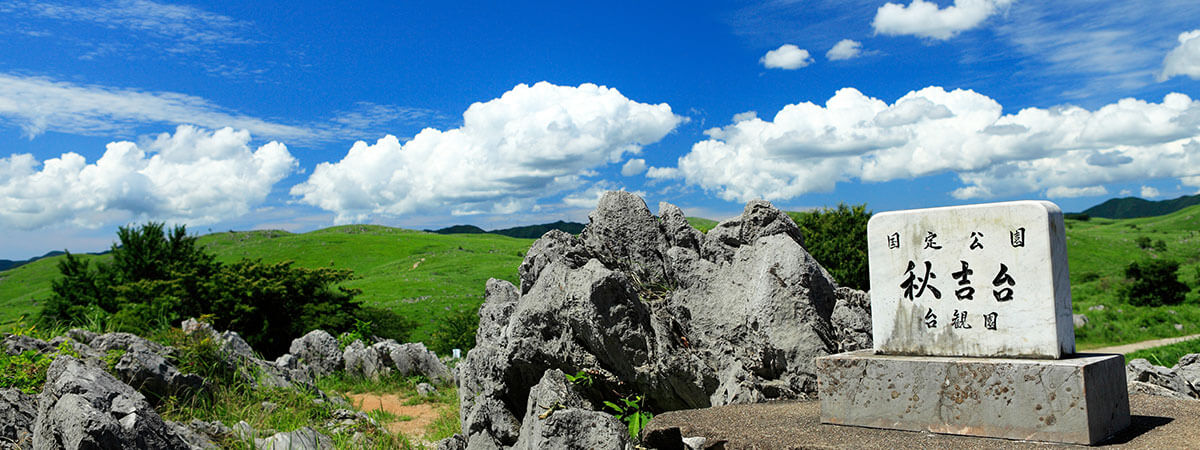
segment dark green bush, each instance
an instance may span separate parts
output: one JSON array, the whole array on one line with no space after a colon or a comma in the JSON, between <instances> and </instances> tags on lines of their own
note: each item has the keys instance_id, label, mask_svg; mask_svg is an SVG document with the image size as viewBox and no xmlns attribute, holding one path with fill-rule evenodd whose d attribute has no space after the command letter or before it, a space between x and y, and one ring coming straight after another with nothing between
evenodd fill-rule
<instances>
[{"instance_id":1,"label":"dark green bush","mask_svg":"<svg viewBox=\"0 0 1200 450\"><path fill-rule=\"evenodd\" d=\"M1150 238L1146 236L1139 236L1135 241L1138 247L1142 249L1148 249L1152 247L1152 242Z\"/></svg>"},{"instance_id":2,"label":"dark green bush","mask_svg":"<svg viewBox=\"0 0 1200 450\"><path fill-rule=\"evenodd\" d=\"M166 233L162 223L150 223L137 228L121 227L118 232L120 243L112 246L112 262L92 265L69 254L58 266L62 277L52 282L52 296L43 307L40 320L47 324L71 326L85 323L89 315L101 314L114 329L145 334L164 329L190 317L209 316L216 329L237 331L256 350L269 358L285 352L291 340L309 331L320 328L335 334L351 328L363 312L354 297L360 291L336 286L354 276L350 270L325 268L311 269L293 267L292 262L272 263L244 260L229 264L216 263L214 256L204 251L182 225ZM393 333L404 327L401 320L381 314Z\"/></svg>"},{"instance_id":3,"label":"dark green bush","mask_svg":"<svg viewBox=\"0 0 1200 450\"><path fill-rule=\"evenodd\" d=\"M1124 296L1130 304L1141 306L1177 305L1183 302L1189 289L1186 285L1178 280L1177 272L1179 267L1179 262L1163 259L1154 259L1138 262L1132 262L1125 268L1125 273L1128 283L1122 290Z\"/></svg>"},{"instance_id":4,"label":"dark green bush","mask_svg":"<svg viewBox=\"0 0 1200 450\"><path fill-rule=\"evenodd\" d=\"M1165 241L1161 239L1157 239L1153 244L1153 248L1157 251L1162 252L1166 252L1167 248Z\"/></svg>"},{"instance_id":5,"label":"dark green bush","mask_svg":"<svg viewBox=\"0 0 1200 450\"><path fill-rule=\"evenodd\" d=\"M861 290L869 290L869 270L867 252L867 225L872 213L866 210L866 204L850 206L840 204L835 208L827 208L811 211L789 213L803 233L806 250L832 275L839 285Z\"/></svg>"}]
</instances>

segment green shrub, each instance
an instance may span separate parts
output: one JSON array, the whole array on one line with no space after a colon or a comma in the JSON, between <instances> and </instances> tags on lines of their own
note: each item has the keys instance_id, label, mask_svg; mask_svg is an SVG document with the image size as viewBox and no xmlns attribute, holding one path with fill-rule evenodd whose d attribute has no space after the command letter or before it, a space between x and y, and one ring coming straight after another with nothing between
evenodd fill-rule
<instances>
[{"instance_id":1,"label":"green shrub","mask_svg":"<svg viewBox=\"0 0 1200 450\"><path fill-rule=\"evenodd\" d=\"M1125 275L1129 282L1123 289L1123 295L1130 304L1141 306L1177 305L1183 302L1189 289L1186 285L1178 280L1177 273L1179 262L1162 259L1153 259L1140 262L1132 262L1125 268Z\"/></svg>"},{"instance_id":2,"label":"green shrub","mask_svg":"<svg viewBox=\"0 0 1200 450\"><path fill-rule=\"evenodd\" d=\"M1157 251L1162 252L1166 252L1167 248L1165 241L1161 239L1157 239L1153 244L1153 248Z\"/></svg>"},{"instance_id":3,"label":"green shrub","mask_svg":"<svg viewBox=\"0 0 1200 450\"><path fill-rule=\"evenodd\" d=\"M166 233L162 223L150 223L137 228L121 227L118 232L119 244L112 245L112 263L90 264L69 254L59 263L60 278L52 282L52 295L41 311L40 322L67 326L102 321L115 330L144 334L166 329L189 317L211 316L213 326L218 329L235 331L264 356L273 357L286 352L292 339L314 329L322 329L335 333L350 329L362 315L359 303L354 298L360 291L336 286L354 277L350 270L325 268L311 269L293 267L292 262L264 263L258 260L243 260L230 264L222 264L201 248L181 225ZM378 314L386 321L388 333L401 334L406 324L392 315Z\"/></svg>"},{"instance_id":4,"label":"green shrub","mask_svg":"<svg viewBox=\"0 0 1200 450\"><path fill-rule=\"evenodd\" d=\"M869 290L869 270L867 252L867 225L872 214L864 204L849 206L840 203L836 208L827 208L813 211L789 213L803 233L806 250L832 275L839 285L861 290Z\"/></svg>"},{"instance_id":5,"label":"green shrub","mask_svg":"<svg viewBox=\"0 0 1200 450\"><path fill-rule=\"evenodd\" d=\"M417 322L407 317L385 308L363 305L360 310L359 317L363 320L369 321L371 330L374 335L386 339L393 339L399 342L407 342L413 330L417 328Z\"/></svg>"},{"instance_id":6,"label":"green shrub","mask_svg":"<svg viewBox=\"0 0 1200 450\"><path fill-rule=\"evenodd\" d=\"M444 317L436 326L431 338L430 349L439 355L446 355L451 353L452 349L459 348L465 352L475 346L476 334L479 321L479 308L461 308Z\"/></svg>"},{"instance_id":7,"label":"green shrub","mask_svg":"<svg viewBox=\"0 0 1200 450\"><path fill-rule=\"evenodd\" d=\"M1138 247L1142 249L1150 249L1152 246L1152 242L1150 238L1146 236L1139 236L1135 241Z\"/></svg>"}]
</instances>

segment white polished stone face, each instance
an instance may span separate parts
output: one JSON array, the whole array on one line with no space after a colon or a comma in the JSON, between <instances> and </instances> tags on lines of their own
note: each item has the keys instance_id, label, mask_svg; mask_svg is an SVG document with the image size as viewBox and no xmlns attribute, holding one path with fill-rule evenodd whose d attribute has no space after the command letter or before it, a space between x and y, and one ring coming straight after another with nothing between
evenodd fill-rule
<instances>
[{"instance_id":1,"label":"white polished stone face","mask_svg":"<svg viewBox=\"0 0 1200 450\"><path fill-rule=\"evenodd\" d=\"M910 355L1055 358L1075 352L1063 217L1060 208L1046 201L1011 202L876 213L868 223L869 259L874 347L877 353Z\"/></svg>"}]
</instances>

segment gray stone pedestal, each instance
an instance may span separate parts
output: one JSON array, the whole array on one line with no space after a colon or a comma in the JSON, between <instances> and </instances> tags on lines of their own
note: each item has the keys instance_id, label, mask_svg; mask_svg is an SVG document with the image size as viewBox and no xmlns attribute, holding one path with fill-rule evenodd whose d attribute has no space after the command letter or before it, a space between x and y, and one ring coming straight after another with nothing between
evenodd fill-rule
<instances>
[{"instance_id":1,"label":"gray stone pedestal","mask_svg":"<svg viewBox=\"0 0 1200 450\"><path fill-rule=\"evenodd\" d=\"M1095 444L1127 427L1130 422L1129 403L1122 354L1078 354L1055 360L875 355L871 349L815 358L818 374L822 423L1004 438L1086 444Z\"/></svg>"}]
</instances>

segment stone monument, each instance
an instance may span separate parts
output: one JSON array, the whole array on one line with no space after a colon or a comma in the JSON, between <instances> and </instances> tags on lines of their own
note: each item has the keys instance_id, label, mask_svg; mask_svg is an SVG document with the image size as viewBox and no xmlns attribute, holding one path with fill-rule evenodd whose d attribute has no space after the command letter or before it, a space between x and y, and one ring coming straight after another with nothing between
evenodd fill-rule
<instances>
[{"instance_id":1,"label":"stone monument","mask_svg":"<svg viewBox=\"0 0 1200 450\"><path fill-rule=\"evenodd\" d=\"M1048 201L1024 201L881 213L872 217L868 225L868 240L874 349L816 358L822 423L1093 445L1127 427L1130 421L1123 355L1076 354L1062 210Z\"/></svg>"}]
</instances>

